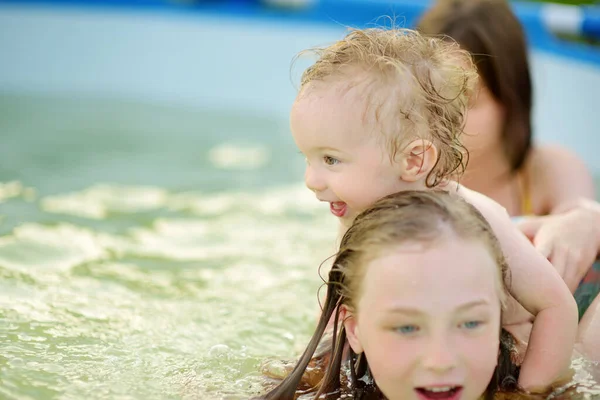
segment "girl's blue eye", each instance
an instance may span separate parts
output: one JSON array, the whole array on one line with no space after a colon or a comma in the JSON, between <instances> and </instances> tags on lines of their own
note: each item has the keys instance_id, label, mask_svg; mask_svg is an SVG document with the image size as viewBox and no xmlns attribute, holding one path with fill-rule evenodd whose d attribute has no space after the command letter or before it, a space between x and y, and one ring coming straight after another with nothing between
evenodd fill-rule
<instances>
[{"instance_id":1,"label":"girl's blue eye","mask_svg":"<svg viewBox=\"0 0 600 400\"><path fill-rule=\"evenodd\" d=\"M482 322L480 321L468 321L464 323L463 322L462 326L467 329L475 329L481 326Z\"/></svg>"},{"instance_id":2,"label":"girl's blue eye","mask_svg":"<svg viewBox=\"0 0 600 400\"><path fill-rule=\"evenodd\" d=\"M336 159L330 156L324 156L323 159L325 163L326 164L332 166L330 165L335 165L339 163L339 160Z\"/></svg>"},{"instance_id":3,"label":"girl's blue eye","mask_svg":"<svg viewBox=\"0 0 600 400\"><path fill-rule=\"evenodd\" d=\"M403 326L402 326L395 328L396 331L402 334L407 335L412 334L418 331L419 329L417 326L413 325L405 325Z\"/></svg>"}]
</instances>

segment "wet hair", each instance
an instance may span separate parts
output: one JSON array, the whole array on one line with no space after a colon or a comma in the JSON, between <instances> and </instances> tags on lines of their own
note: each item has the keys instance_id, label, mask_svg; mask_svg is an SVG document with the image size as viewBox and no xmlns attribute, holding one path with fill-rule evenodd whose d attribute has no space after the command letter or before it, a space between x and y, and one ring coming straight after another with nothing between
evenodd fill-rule
<instances>
[{"instance_id":1,"label":"wet hair","mask_svg":"<svg viewBox=\"0 0 600 400\"><path fill-rule=\"evenodd\" d=\"M499 244L489 224L474 207L454 194L438 190L426 191L405 191L385 197L357 216L343 238L329 275L326 299L318 325L306 349L289 375L276 387L260 399L290 400L295 398L296 392L303 383L303 376L325 334L329 321L334 317L333 334L329 342L329 358L323 380L314 388L315 398L338 399L342 393L349 393L356 399L381 399L385 398L371 378L367 360L363 355L356 355L348 345L345 329L339 322L340 305L355 309L367 264L391 247L414 241L428 243L451 234L463 239L482 243L496 262L498 275L498 291L503 309L507 296L508 268ZM513 340L511 335L502 330L500 334L500 348L498 363L492 379L485 392L485 399L491 399L497 390L516 390L519 370L512 361ZM343 370L345 352L349 361L349 369L347 373Z\"/></svg>"},{"instance_id":2,"label":"wet hair","mask_svg":"<svg viewBox=\"0 0 600 400\"><path fill-rule=\"evenodd\" d=\"M374 121L388 150L392 160L411 141L419 138L430 141L439 152L435 165L427 175L426 183L428 187L433 187L448 178L461 176L466 166L467 153L459 138L463 130L469 98L478 77L469 53L463 50L455 43L431 37L425 37L414 30L373 28L361 30L352 30L341 40L327 47L308 50L300 54L313 53L318 57L317 61L302 74L300 96L310 92L310 88L316 84L326 82L342 83L348 92L354 88L362 89L360 95L366 103L362 121Z\"/></svg>"},{"instance_id":3,"label":"wet hair","mask_svg":"<svg viewBox=\"0 0 600 400\"><path fill-rule=\"evenodd\" d=\"M516 172L522 167L531 149L532 143L532 125L531 121L532 103L532 87L525 35L522 26L506 0L438 0L421 18L416 28L421 32L430 35L447 35L451 40L459 43L462 48L470 52L477 67L480 77L493 96L504 107L505 117L502 135L503 150L512 170Z\"/></svg>"}]
</instances>

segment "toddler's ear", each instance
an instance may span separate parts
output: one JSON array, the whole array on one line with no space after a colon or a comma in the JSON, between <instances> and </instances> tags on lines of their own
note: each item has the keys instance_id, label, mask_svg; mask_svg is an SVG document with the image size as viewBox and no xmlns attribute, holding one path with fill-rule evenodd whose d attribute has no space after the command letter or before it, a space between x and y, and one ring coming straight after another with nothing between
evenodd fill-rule
<instances>
[{"instance_id":1,"label":"toddler's ear","mask_svg":"<svg viewBox=\"0 0 600 400\"><path fill-rule=\"evenodd\" d=\"M414 182L426 178L429 173L434 167L437 161L438 155L438 151L435 145L430 141L423 139L416 139L408 144L403 151L403 170L401 175L401 179L408 182Z\"/></svg>"},{"instance_id":2,"label":"toddler's ear","mask_svg":"<svg viewBox=\"0 0 600 400\"><path fill-rule=\"evenodd\" d=\"M359 354L363 352L363 349L359 337L359 330L355 316L352 313L345 305L340 305L340 318L343 322L345 328L348 341L351 347L356 354Z\"/></svg>"}]
</instances>

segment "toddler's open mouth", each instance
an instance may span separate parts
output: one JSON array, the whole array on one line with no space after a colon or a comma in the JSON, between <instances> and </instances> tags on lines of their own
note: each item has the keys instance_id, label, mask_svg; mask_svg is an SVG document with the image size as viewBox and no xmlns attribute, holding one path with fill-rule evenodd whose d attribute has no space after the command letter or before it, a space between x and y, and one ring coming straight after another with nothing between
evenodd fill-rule
<instances>
[{"instance_id":1,"label":"toddler's open mouth","mask_svg":"<svg viewBox=\"0 0 600 400\"><path fill-rule=\"evenodd\" d=\"M331 213L337 217L343 217L346 213L347 207L346 203L342 202L331 202L330 205L330 209Z\"/></svg>"}]
</instances>

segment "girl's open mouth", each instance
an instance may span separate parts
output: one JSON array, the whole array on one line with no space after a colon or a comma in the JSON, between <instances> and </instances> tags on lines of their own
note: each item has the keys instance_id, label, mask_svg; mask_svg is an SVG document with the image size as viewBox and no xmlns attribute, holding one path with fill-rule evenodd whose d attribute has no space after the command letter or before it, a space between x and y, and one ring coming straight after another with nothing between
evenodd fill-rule
<instances>
[{"instance_id":1,"label":"girl's open mouth","mask_svg":"<svg viewBox=\"0 0 600 400\"><path fill-rule=\"evenodd\" d=\"M447 400L457 400L460 398L462 391L462 386L447 386L443 387L441 386L439 387L429 387L417 388L415 389L418 395L421 400L436 400L440 399Z\"/></svg>"}]
</instances>

